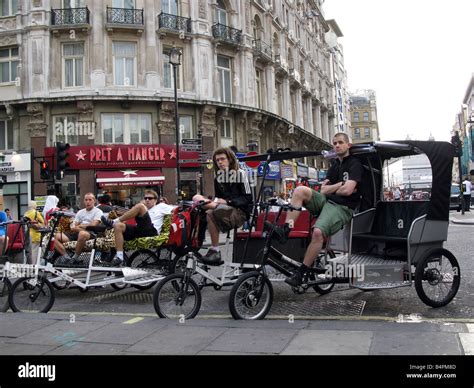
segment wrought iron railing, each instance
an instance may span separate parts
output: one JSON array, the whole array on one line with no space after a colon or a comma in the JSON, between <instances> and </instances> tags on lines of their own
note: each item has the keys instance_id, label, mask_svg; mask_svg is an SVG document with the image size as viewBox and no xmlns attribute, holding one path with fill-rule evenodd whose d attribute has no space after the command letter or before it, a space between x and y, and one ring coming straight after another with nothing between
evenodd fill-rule
<instances>
[{"instance_id":1,"label":"wrought iron railing","mask_svg":"<svg viewBox=\"0 0 474 388\"><path fill-rule=\"evenodd\" d=\"M253 40L252 43L254 50L258 52L263 54L269 58L272 59L273 55L272 54L272 47L261 39L256 39L258 40Z\"/></svg>"},{"instance_id":2,"label":"wrought iron railing","mask_svg":"<svg viewBox=\"0 0 474 388\"><path fill-rule=\"evenodd\" d=\"M175 15L162 12L158 15L159 24L159 28L164 28L176 31L183 31L187 33L191 33L191 18L182 17Z\"/></svg>"},{"instance_id":3,"label":"wrought iron railing","mask_svg":"<svg viewBox=\"0 0 474 388\"><path fill-rule=\"evenodd\" d=\"M107 23L113 24L136 25L143 25L144 23L143 9L134 9L130 8L126 9L122 8L115 8L107 7Z\"/></svg>"},{"instance_id":4,"label":"wrought iron railing","mask_svg":"<svg viewBox=\"0 0 474 388\"><path fill-rule=\"evenodd\" d=\"M226 41L230 43L239 44L241 43L242 30L240 30L218 23L217 23L212 26L212 32L214 38Z\"/></svg>"},{"instance_id":5,"label":"wrought iron railing","mask_svg":"<svg viewBox=\"0 0 474 388\"><path fill-rule=\"evenodd\" d=\"M55 26L66 25L76 25L89 24L90 16L90 12L87 7L82 8L75 8L55 9L51 9L51 25L57 25Z\"/></svg>"}]
</instances>

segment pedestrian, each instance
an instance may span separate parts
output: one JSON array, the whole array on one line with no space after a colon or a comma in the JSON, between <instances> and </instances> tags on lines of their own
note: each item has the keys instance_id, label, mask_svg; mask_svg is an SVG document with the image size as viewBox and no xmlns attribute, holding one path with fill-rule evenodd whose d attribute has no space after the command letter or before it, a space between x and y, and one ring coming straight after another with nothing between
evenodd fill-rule
<instances>
[{"instance_id":1,"label":"pedestrian","mask_svg":"<svg viewBox=\"0 0 474 388\"><path fill-rule=\"evenodd\" d=\"M401 192L399 188L397 187L394 192L393 195L394 200L399 201L401 198Z\"/></svg>"},{"instance_id":2,"label":"pedestrian","mask_svg":"<svg viewBox=\"0 0 474 388\"><path fill-rule=\"evenodd\" d=\"M13 217L12 217L10 209L6 208L5 211L5 212L7 216L7 221L12 221L13 219Z\"/></svg>"},{"instance_id":3,"label":"pedestrian","mask_svg":"<svg viewBox=\"0 0 474 388\"><path fill-rule=\"evenodd\" d=\"M472 185L471 181L467 179L467 175L462 183L463 187L464 206L464 210L466 211L470 211Z\"/></svg>"},{"instance_id":4,"label":"pedestrian","mask_svg":"<svg viewBox=\"0 0 474 388\"><path fill-rule=\"evenodd\" d=\"M28 255L28 264L36 264L38 256L38 252L40 245L41 237L41 233L37 230L44 227L45 225L44 219L41 213L37 210L37 203L32 200L28 202L28 209L25 213L24 216L30 220L30 232L29 230L30 238L30 250L29 248L30 255Z\"/></svg>"}]
</instances>

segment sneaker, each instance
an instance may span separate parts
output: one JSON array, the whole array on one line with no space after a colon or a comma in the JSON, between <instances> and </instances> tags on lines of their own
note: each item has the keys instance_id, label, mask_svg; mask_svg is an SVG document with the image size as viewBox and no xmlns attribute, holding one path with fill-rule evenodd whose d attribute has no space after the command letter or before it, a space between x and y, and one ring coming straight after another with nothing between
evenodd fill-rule
<instances>
[{"instance_id":1,"label":"sneaker","mask_svg":"<svg viewBox=\"0 0 474 388\"><path fill-rule=\"evenodd\" d=\"M293 287L299 287L303 282L303 274L299 271L297 270L292 276L285 279L285 282Z\"/></svg>"},{"instance_id":2,"label":"sneaker","mask_svg":"<svg viewBox=\"0 0 474 388\"><path fill-rule=\"evenodd\" d=\"M289 234L291 230L288 224L286 222L283 226L279 226L277 225L274 230L273 235L281 244L285 244L287 242ZM265 221L264 225L264 229L268 231L272 229L274 226L271 222L267 221Z\"/></svg>"},{"instance_id":3,"label":"sneaker","mask_svg":"<svg viewBox=\"0 0 474 388\"><path fill-rule=\"evenodd\" d=\"M110 261L109 265L112 267L121 267L125 266L125 260L121 259L116 256L117 257L114 257L112 261Z\"/></svg>"},{"instance_id":4,"label":"sneaker","mask_svg":"<svg viewBox=\"0 0 474 388\"><path fill-rule=\"evenodd\" d=\"M221 253L216 251L212 249L209 249L205 256L202 257L201 260L203 263L208 265L215 266L221 265L223 262L221 258Z\"/></svg>"},{"instance_id":5,"label":"sneaker","mask_svg":"<svg viewBox=\"0 0 474 388\"><path fill-rule=\"evenodd\" d=\"M104 216L101 216L101 220L102 224L109 228L112 228L113 226L113 221Z\"/></svg>"}]
</instances>

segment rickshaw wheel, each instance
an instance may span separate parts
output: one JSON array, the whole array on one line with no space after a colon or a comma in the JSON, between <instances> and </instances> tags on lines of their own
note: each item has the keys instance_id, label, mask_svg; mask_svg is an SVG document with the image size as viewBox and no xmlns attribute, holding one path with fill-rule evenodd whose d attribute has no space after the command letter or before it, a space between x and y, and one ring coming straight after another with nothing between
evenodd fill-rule
<instances>
[{"instance_id":1,"label":"rickshaw wheel","mask_svg":"<svg viewBox=\"0 0 474 388\"><path fill-rule=\"evenodd\" d=\"M422 259L417 263L415 273L415 288L420 299L429 306L434 307L441 307L446 305L454 298L458 291L460 283L460 270L458 262L454 255L450 251L441 248L437 248L428 251Z\"/></svg>"},{"instance_id":2,"label":"rickshaw wheel","mask_svg":"<svg viewBox=\"0 0 474 388\"><path fill-rule=\"evenodd\" d=\"M43 276L39 276L38 279L30 277L19 278L13 285L10 291L9 298L9 302L10 306L14 312L25 312L46 313L50 310L54 303L55 297L54 289L49 281Z\"/></svg>"},{"instance_id":3,"label":"rickshaw wheel","mask_svg":"<svg viewBox=\"0 0 474 388\"><path fill-rule=\"evenodd\" d=\"M313 289L321 295L324 295L330 293L333 288L335 284L336 283L327 283L329 284L313 285ZM324 262L325 258L324 253L320 253L320 254L315 261L314 265L315 267L320 266L324 267L324 266L328 263ZM336 257L335 253L331 250L327 251L328 256L332 259ZM312 274L312 277L311 280L315 280L315 274Z\"/></svg>"},{"instance_id":4,"label":"rickshaw wheel","mask_svg":"<svg viewBox=\"0 0 474 388\"><path fill-rule=\"evenodd\" d=\"M0 277L0 312L6 312L9 308L10 307L8 299L11 288L11 283L9 279L5 277L2 280Z\"/></svg>"}]
</instances>

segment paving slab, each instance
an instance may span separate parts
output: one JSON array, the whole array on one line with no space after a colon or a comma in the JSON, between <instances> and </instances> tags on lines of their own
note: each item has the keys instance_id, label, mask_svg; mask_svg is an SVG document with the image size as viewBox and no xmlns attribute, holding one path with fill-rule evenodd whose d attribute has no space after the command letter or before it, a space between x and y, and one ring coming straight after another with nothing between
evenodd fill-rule
<instances>
[{"instance_id":1,"label":"paving slab","mask_svg":"<svg viewBox=\"0 0 474 388\"><path fill-rule=\"evenodd\" d=\"M0 337L14 337L14 338L22 336L40 329L44 327L49 326L56 321L39 320L17 319L11 319L9 320L5 320L0 322Z\"/></svg>"},{"instance_id":2,"label":"paving slab","mask_svg":"<svg viewBox=\"0 0 474 388\"><path fill-rule=\"evenodd\" d=\"M17 338L5 341L5 342L24 343L44 345L54 345L59 346L66 343L79 340L88 333L99 329L108 324L101 322L79 322L71 323L68 321L60 321L39 329Z\"/></svg>"},{"instance_id":3,"label":"paving slab","mask_svg":"<svg viewBox=\"0 0 474 388\"><path fill-rule=\"evenodd\" d=\"M384 332L376 332L372 344L370 351L370 355L459 355L463 354L461 344L458 335L453 333L436 332L430 333L414 333L406 332L402 333Z\"/></svg>"},{"instance_id":4,"label":"paving slab","mask_svg":"<svg viewBox=\"0 0 474 388\"><path fill-rule=\"evenodd\" d=\"M0 342L0 355L42 355L57 347L54 345L44 345L26 344L12 343Z\"/></svg>"},{"instance_id":5,"label":"paving slab","mask_svg":"<svg viewBox=\"0 0 474 388\"><path fill-rule=\"evenodd\" d=\"M129 345L117 344L96 343L76 342L70 342L47 352L46 355L117 355L122 353Z\"/></svg>"},{"instance_id":6,"label":"paving slab","mask_svg":"<svg viewBox=\"0 0 474 388\"><path fill-rule=\"evenodd\" d=\"M226 332L204 349L207 351L218 351L242 353L254 353L277 354L283 351L287 344L290 342L298 330L267 329L235 328Z\"/></svg>"},{"instance_id":7,"label":"paving slab","mask_svg":"<svg viewBox=\"0 0 474 388\"><path fill-rule=\"evenodd\" d=\"M460 333L459 336L463 350L464 354L467 355L474 355L474 333Z\"/></svg>"},{"instance_id":8,"label":"paving slab","mask_svg":"<svg viewBox=\"0 0 474 388\"><path fill-rule=\"evenodd\" d=\"M272 319L260 320L245 320L223 319L194 319L186 321L185 325L192 326L220 327L237 328L245 328L268 329L284 329L297 330L305 328L308 326L308 321L302 320L295 320L291 322L287 320L276 320Z\"/></svg>"},{"instance_id":9,"label":"paving slab","mask_svg":"<svg viewBox=\"0 0 474 388\"><path fill-rule=\"evenodd\" d=\"M322 330L317 331L311 330L302 330L292 340L281 354L286 355L368 355L373 336L373 333L369 331L344 331Z\"/></svg>"},{"instance_id":10,"label":"paving slab","mask_svg":"<svg viewBox=\"0 0 474 388\"><path fill-rule=\"evenodd\" d=\"M190 355L195 354L205 349L209 344L223 333L227 329L215 327L194 327L183 325L169 325L159 329L149 336L130 347L127 351L134 353L163 354L186 354Z\"/></svg>"}]
</instances>

